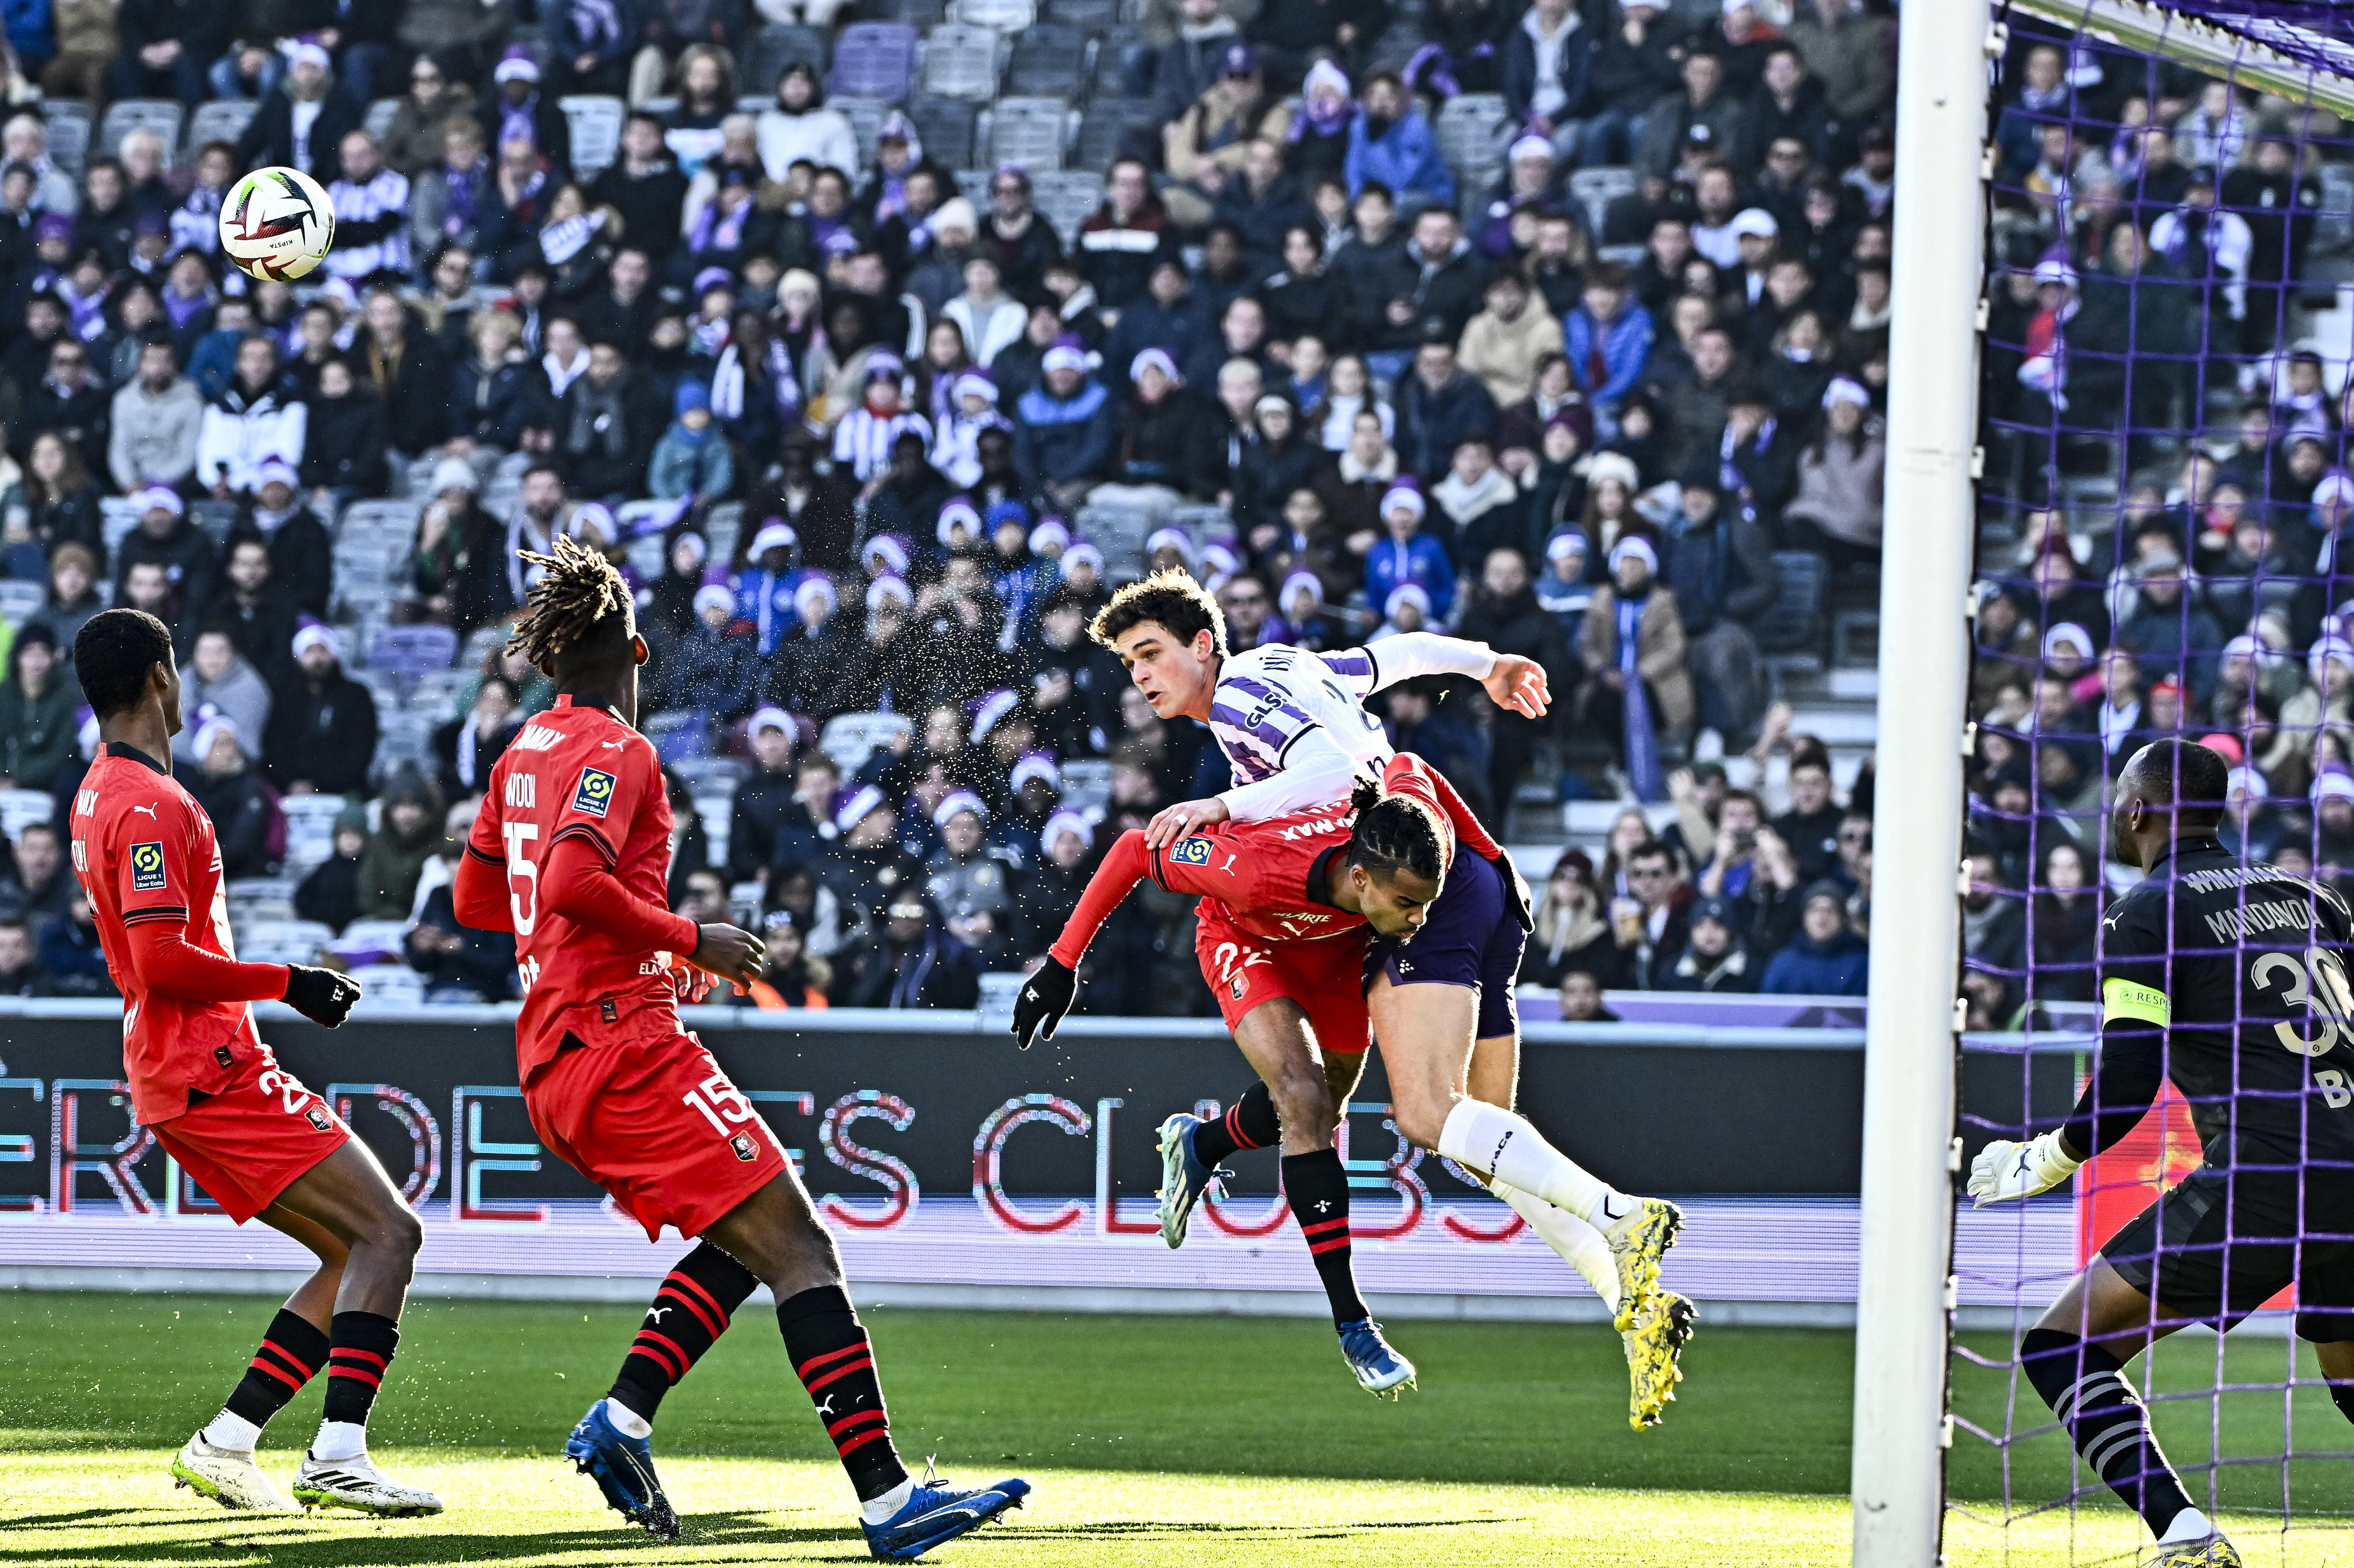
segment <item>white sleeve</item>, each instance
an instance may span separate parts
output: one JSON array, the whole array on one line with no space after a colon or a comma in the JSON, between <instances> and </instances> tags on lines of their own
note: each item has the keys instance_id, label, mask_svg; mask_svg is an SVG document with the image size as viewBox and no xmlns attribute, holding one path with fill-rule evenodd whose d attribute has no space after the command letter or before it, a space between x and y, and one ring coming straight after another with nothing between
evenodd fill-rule
<instances>
[{"instance_id":1,"label":"white sleeve","mask_svg":"<svg viewBox=\"0 0 2354 1568\"><path fill-rule=\"evenodd\" d=\"M1334 740L1330 732L1320 725L1299 734L1286 754L1283 768L1257 782L1236 786L1219 795L1235 821L1256 821L1347 798L1356 784L1360 764Z\"/></svg>"},{"instance_id":2,"label":"white sleeve","mask_svg":"<svg viewBox=\"0 0 2354 1568\"><path fill-rule=\"evenodd\" d=\"M1355 651L1372 662L1373 670L1368 691L1379 691L1404 681L1425 675L1452 674L1484 680L1494 669L1496 655L1486 645L1427 631L1402 633L1381 640L1377 645Z\"/></svg>"}]
</instances>

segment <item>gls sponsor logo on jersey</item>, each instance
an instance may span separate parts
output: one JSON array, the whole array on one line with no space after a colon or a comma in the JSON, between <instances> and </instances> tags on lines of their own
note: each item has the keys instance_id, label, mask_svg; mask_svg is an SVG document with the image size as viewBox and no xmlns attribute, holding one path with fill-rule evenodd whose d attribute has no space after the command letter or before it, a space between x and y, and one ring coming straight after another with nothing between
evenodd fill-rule
<instances>
[{"instance_id":1,"label":"gls sponsor logo on jersey","mask_svg":"<svg viewBox=\"0 0 2354 1568\"><path fill-rule=\"evenodd\" d=\"M612 799L615 782L614 775L597 769L584 769L572 805L574 810L602 819L606 817Z\"/></svg>"},{"instance_id":2,"label":"gls sponsor logo on jersey","mask_svg":"<svg viewBox=\"0 0 2354 1568\"><path fill-rule=\"evenodd\" d=\"M1197 866L1208 865L1212 855L1213 844L1211 840L1202 837L1191 837L1180 842L1171 852L1170 858L1176 863Z\"/></svg>"},{"instance_id":3,"label":"gls sponsor logo on jersey","mask_svg":"<svg viewBox=\"0 0 2354 1568\"><path fill-rule=\"evenodd\" d=\"M151 891L163 889L168 885L163 844L159 842L143 842L132 845L131 863L133 873L133 891Z\"/></svg>"}]
</instances>

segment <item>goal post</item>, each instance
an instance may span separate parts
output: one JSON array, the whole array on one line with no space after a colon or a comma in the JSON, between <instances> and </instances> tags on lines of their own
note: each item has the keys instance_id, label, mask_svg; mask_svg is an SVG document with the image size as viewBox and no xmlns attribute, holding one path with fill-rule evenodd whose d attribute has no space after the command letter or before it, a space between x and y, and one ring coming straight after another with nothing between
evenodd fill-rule
<instances>
[{"instance_id":1,"label":"goal post","mask_svg":"<svg viewBox=\"0 0 2354 1568\"><path fill-rule=\"evenodd\" d=\"M1990 19L1989 0L1939 0L1904 7L1899 55L1890 362L1873 830L1873 909L1861 1180L1861 1242L1851 1472L1854 1563L1861 1568L1932 1568L1939 1557L1943 1517L1956 1073L1956 1011L1967 684L1971 640L1966 613L1974 555L1978 306L1983 286Z\"/></svg>"}]
</instances>

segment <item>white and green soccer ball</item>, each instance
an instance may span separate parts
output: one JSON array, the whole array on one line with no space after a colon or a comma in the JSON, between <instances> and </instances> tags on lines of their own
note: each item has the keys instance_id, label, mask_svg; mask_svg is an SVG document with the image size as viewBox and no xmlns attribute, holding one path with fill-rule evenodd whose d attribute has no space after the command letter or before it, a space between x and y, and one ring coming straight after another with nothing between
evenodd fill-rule
<instances>
[{"instance_id":1,"label":"white and green soccer ball","mask_svg":"<svg viewBox=\"0 0 2354 1568\"><path fill-rule=\"evenodd\" d=\"M335 222L330 196L313 177L291 167L270 166L250 172L232 184L219 214L219 234L224 253L243 271L254 279L290 281L310 274L327 255L334 237Z\"/></svg>"}]
</instances>

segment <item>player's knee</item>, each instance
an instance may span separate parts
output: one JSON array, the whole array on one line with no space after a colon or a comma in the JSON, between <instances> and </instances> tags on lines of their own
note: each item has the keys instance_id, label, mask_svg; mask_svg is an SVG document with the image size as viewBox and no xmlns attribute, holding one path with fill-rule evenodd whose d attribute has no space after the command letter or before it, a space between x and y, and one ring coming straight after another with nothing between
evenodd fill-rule
<instances>
[{"instance_id":1,"label":"player's knee","mask_svg":"<svg viewBox=\"0 0 2354 1568\"><path fill-rule=\"evenodd\" d=\"M421 1249L423 1234L421 1223L414 1212L405 1203L395 1202L371 1219L369 1240L385 1252L412 1261Z\"/></svg>"},{"instance_id":2,"label":"player's knee","mask_svg":"<svg viewBox=\"0 0 2354 1568\"><path fill-rule=\"evenodd\" d=\"M1414 1147L1436 1150L1445 1118L1444 1107L1436 1107L1426 1100L1397 1099L1393 1102L1392 1118L1400 1137Z\"/></svg>"},{"instance_id":3,"label":"player's knee","mask_svg":"<svg viewBox=\"0 0 2354 1568\"><path fill-rule=\"evenodd\" d=\"M1312 1069L1287 1075L1269 1086L1280 1125L1285 1128L1331 1129L1336 1126L1337 1118L1331 1091L1320 1074Z\"/></svg>"}]
</instances>

